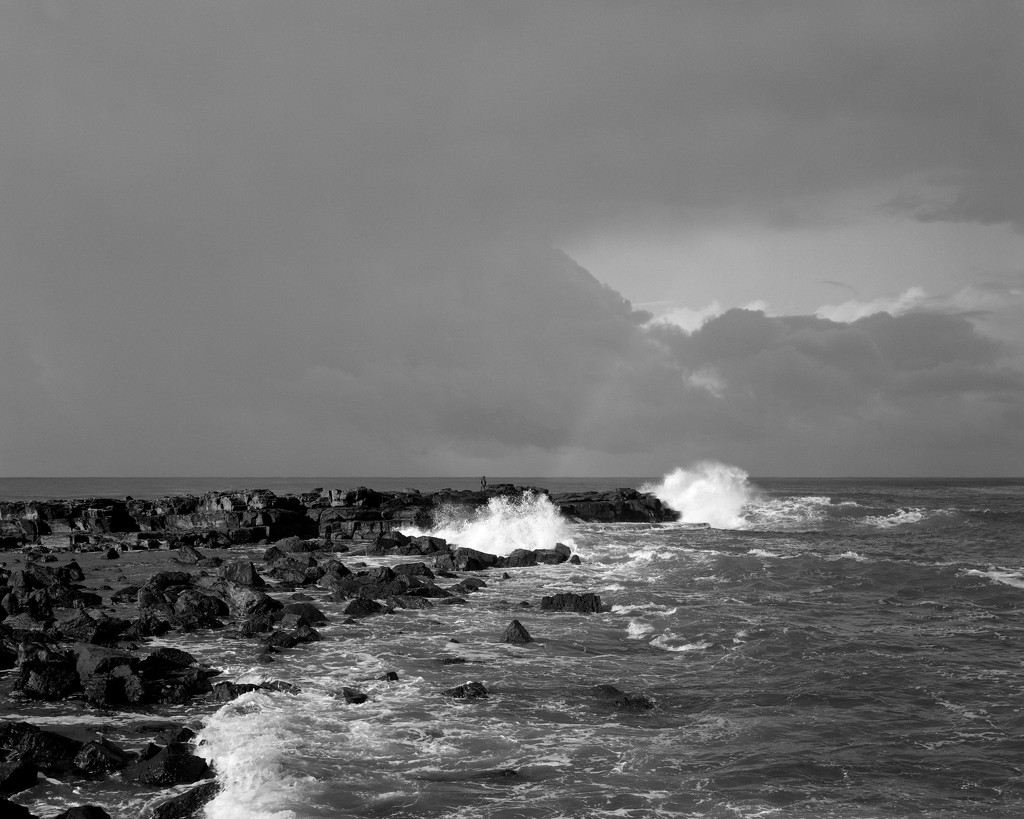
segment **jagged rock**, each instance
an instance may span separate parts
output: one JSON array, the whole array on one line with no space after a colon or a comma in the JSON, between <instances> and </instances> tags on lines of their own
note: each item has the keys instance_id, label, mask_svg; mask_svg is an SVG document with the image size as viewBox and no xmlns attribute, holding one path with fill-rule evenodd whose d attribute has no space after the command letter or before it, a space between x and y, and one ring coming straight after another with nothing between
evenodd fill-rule
<instances>
[{"instance_id":1,"label":"jagged rock","mask_svg":"<svg viewBox=\"0 0 1024 819\"><path fill-rule=\"evenodd\" d=\"M399 676L397 672L393 671L388 671L377 677L378 680L385 681L394 682L399 680Z\"/></svg>"},{"instance_id":2,"label":"jagged rock","mask_svg":"<svg viewBox=\"0 0 1024 819\"><path fill-rule=\"evenodd\" d=\"M124 770L123 776L126 780L148 785L164 787L195 782L212 776L212 772L205 760L192 754L191 747L183 743L170 743L150 758L133 764Z\"/></svg>"},{"instance_id":3,"label":"jagged rock","mask_svg":"<svg viewBox=\"0 0 1024 819\"><path fill-rule=\"evenodd\" d=\"M188 819L198 816L203 807L220 793L221 785L215 781L210 781L199 785L184 793L171 798L153 809L150 815L150 819Z\"/></svg>"},{"instance_id":4,"label":"jagged rock","mask_svg":"<svg viewBox=\"0 0 1024 819\"><path fill-rule=\"evenodd\" d=\"M24 754L15 754L10 758L0 763L0 796L6 797L33 787L38 783L38 766L31 760L26 758Z\"/></svg>"},{"instance_id":5,"label":"jagged rock","mask_svg":"<svg viewBox=\"0 0 1024 819\"><path fill-rule=\"evenodd\" d=\"M349 616L358 618L387 613L390 610L373 600L368 598L355 598L344 609L343 613Z\"/></svg>"},{"instance_id":6,"label":"jagged rock","mask_svg":"<svg viewBox=\"0 0 1024 819\"><path fill-rule=\"evenodd\" d=\"M2 721L0 725L0 746L20 753L45 773L53 775L62 775L73 768L73 761L84 743L59 734L42 729L30 723L24 722Z\"/></svg>"},{"instance_id":7,"label":"jagged rock","mask_svg":"<svg viewBox=\"0 0 1024 819\"><path fill-rule=\"evenodd\" d=\"M505 643L520 644L530 643L534 640L524 626L515 618L504 631L501 638L501 642Z\"/></svg>"},{"instance_id":8,"label":"jagged rock","mask_svg":"<svg viewBox=\"0 0 1024 819\"><path fill-rule=\"evenodd\" d=\"M156 745L165 745L175 742L187 743L196 737L196 732L187 726L181 725L174 725L161 730L154 738Z\"/></svg>"},{"instance_id":9,"label":"jagged rock","mask_svg":"<svg viewBox=\"0 0 1024 819\"><path fill-rule=\"evenodd\" d=\"M456 595L471 594L487 586L486 582L477 578L465 578L459 583L449 587L448 592Z\"/></svg>"},{"instance_id":10,"label":"jagged rock","mask_svg":"<svg viewBox=\"0 0 1024 819\"><path fill-rule=\"evenodd\" d=\"M364 703L368 700L368 696L359 690L348 687L343 687L341 691L342 698L344 698L347 704L360 704Z\"/></svg>"},{"instance_id":11,"label":"jagged rock","mask_svg":"<svg viewBox=\"0 0 1024 819\"><path fill-rule=\"evenodd\" d=\"M424 577L428 579L434 579L435 575L427 565L427 564L421 561L419 562L397 564L391 567L393 572L397 575Z\"/></svg>"},{"instance_id":12,"label":"jagged rock","mask_svg":"<svg viewBox=\"0 0 1024 819\"><path fill-rule=\"evenodd\" d=\"M13 688L29 698L56 701L81 690L79 677L75 667L75 658L72 654L64 652L54 652L38 658L29 658L19 662L18 676Z\"/></svg>"},{"instance_id":13,"label":"jagged rock","mask_svg":"<svg viewBox=\"0 0 1024 819\"><path fill-rule=\"evenodd\" d=\"M127 703L139 703L144 697L143 681L137 672L138 658L125 651L86 643L77 643L73 649L76 655L76 669L84 694L90 701L106 706Z\"/></svg>"},{"instance_id":14,"label":"jagged rock","mask_svg":"<svg viewBox=\"0 0 1024 819\"><path fill-rule=\"evenodd\" d=\"M489 693L481 682L468 682L464 684L444 691L443 690L442 695L448 697L462 699L480 699L489 697Z\"/></svg>"},{"instance_id":15,"label":"jagged rock","mask_svg":"<svg viewBox=\"0 0 1024 819\"><path fill-rule=\"evenodd\" d=\"M391 595L386 598L387 605L394 609L421 610L431 608L435 605L429 598L406 595Z\"/></svg>"},{"instance_id":16,"label":"jagged rock","mask_svg":"<svg viewBox=\"0 0 1024 819\"><path fill-rule=\"evenodd\" d=\"M601 607L600 596L594 593L588 592L583 594L569 593L558 593L554 595L542 597L540 609L548 611L557 611L581 613L595 613L600 611Z\"/></svg>"},{"instance_id":17,"label":"jagged rock","mask_svg":"<svg viewBox=\"0 0 1024 819\"><path fill-rule=\"evenodd\" d=\"M246 618L266 613L273 613L283 608L283 604L265 593L247 586L243 586L229 581L224 581L223 590L231 610L236 616Z\"/></svg>"},{"instance_id":18,"label":"jagged rock","mask_svg":"<svg viewBox=\"0 0 1024 819\"><path fill-rule=\"evenodd\" d=\"M435 566L440 569L451 571L480 571L495 567L499 561L499 556L463 547L459 547L440 554L435 558Z\"/></svg>"},{"instance_id":19,"label":"jagged rock","mask_svg":"<svg viewBox=\"0 0 1024 819\"><path fill-rule=\"evenodd\" d=\"M239 683L224 681L213 686L210 699L215 702L230 702L245 693L261 689L259 684Z\"/></svg>"},{"instance_id":20,"label":"jagged rock","mask_svg":"<svg viewBox=\"0 0 1024 819\"><path fill-rule=\"evenodd\" d=\"M328 620L324 612L311 603L305 602L290 602L283 605L283 608L276 613L282 620L289 615L295 615L310 626L323 625L327 624Z\"/></svg>"},{"instance_id":21,"label":"jagged rock","mask_svg":"<svg viewBox=\"0 0 1024 819\"><path fill-rule=\"evenodd\" d=\"M105 739L100 739L86 742L73 760L74 767L79 771L87 775L103 775L126 767L133 759L132 755Z\"/></svg>"},{"instance_id":22,"label":"jagged rock","mask_svg":"<svg viewBox=\"0 0 1024 819\"><path fill-rule=\"evenodd\" d=\"M230 582L244 586L257 589L265 588L266 582L259 574L251 561L232 561L220 567L219 576Z\"/></svg>"},{"instance_id":23,"label":"jagged rock","mask_svg":"<svg viewBox=\"0 0 1024 819\"><path fill-rule=\"evenodd\" d=\"M206 556L193 546L189 544L184 544L177 550L177 558L179 562L187 564L194 565L205 559Z\"/></svg>"}]
</instances>

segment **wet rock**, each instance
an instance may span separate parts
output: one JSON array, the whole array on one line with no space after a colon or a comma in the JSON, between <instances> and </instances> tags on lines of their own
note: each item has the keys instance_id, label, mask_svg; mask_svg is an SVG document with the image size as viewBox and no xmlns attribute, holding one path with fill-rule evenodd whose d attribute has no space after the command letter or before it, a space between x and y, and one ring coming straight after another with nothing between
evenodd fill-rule
<instances>
[{"instance_id":1,"label":"wet rock","mask_svg":"<svg viewBox=\"0 0 1024 819\"><path fill-rule=\"evenodd\" d=\"M84 805L70 808L61 813L56 815L53 819L111 819L110 814L101 807L94 805Z\"/></svg>"},{"instance_id":2,"label":"wet rock","mask_svg":"<svg viewBox=\"0 0 1024 819\"><path fill-rule=\"evenodd\" d=\"M0 815L6 819L36 819L35 815L26 808L5 798L0 797Z\"/></svg>"},{"instance_id":3,"label":"wet rock","mask_svg":"<svg viewBox=\"0 0 1024 819\"><path fill-rule=\"evenodd\" d=\"M153 739L157 745L166 745L175 742L187 743L195 738L196 732L187 726L181 725L173 725L158 732Z\"/></svg>"},{"instance_id":4,"label":"wet rock","mask_svg":"<svg viewBox=\"0 0 1024 819\"><path fill-rule=\"evenodd\" d=\"M125 651L86 643L77 643L73 649L76 655L76 669L84 694L90 701L105 706L140 702L144 697L144 690L142 680L137 671L139 663L138 658Z\"/></svg>"},{"instance_id":5,"label":"wet rock","mask_svg":"<svg viewBox=\"0 0 1024 819\"><path fill-rule=\"evenodd\" d=\"M601 684L590 689L591 695L616 707L627 710L648 710L654 708L654 704L647 696L640 694L629 694L610 684Z\"/></svg>"},{"instance_id":6,"label":"wet rock","mask_svg":"<svg viewBox=\"0 0 1024 819\"><path fill-rule=\"evenodd\" d=\"M212 693L210 699L215 702L230 702L245 693L261 689L258 684L250 684L225 681L217 684L212 687Z\"/></svg>"},{"instance_id":7,"label":"wet rock","mask_svg":"<svg viewBox=\"0 0 1024 819\"><path fill-rule=\"evenodd\" d=\"M270 612L245 618L239 623L238 632L241 637L253 637L273 631L276 627L277 621Z\"/></svg>"},{"instance_id":8,"label":"wet rock","mask_svg":"<svg viewBox=\"0 0 1024 819\"><path fill-rule=\"evenodd\" d=\"M247 618L268 613L272 614L282 609L283 603L256 589L229 581L222 581L222 589L232 613L241 618Z\"/></svg>"},{"instance_id":9,"label":"wet rock","mask_svg":"<svg viewBox=\"0 0 1024 819\"><path fill-rule=\"evenodd\" d=\"M378 680L385 681L394 682L399 680L399 676L397 672L393 671L388 671L377 677Z\"/></svg>"},{"instance_id":10,"label":"wet rock","mask_svg":"<svg viewBox=\"0 0 1024 819\"><path fill-rule=\"evenodd\" d=\"M551 499L564 517L579 521L604 522L665 522L677 520L678 514L663 504L660 500L652 495L628 488L602 492L564 493L554 495Z\"/></svg>"},{"instance_id":11,"label":"wet rock","mask_svg":"<svg viewBox=\"0 0 1024 819\"><path fill-rule=\"evenodd\" d=\"M460 699L479 699L488 698L489 694L483 684L479 682L472 681L456 687L443 691L442 695L448 697Z\"/></svg>"},{"instance_id":12,"label":"wet rock","mask_svg":"<svg viewBox=\"0 0 1024 819\"><path fill-rule=\"evenodd\" d=\"M480 571L495 567L500 559L495 555L463 547L459 547L443 553L435 558L435 566L440 569L451 571Z\"/></svg>"},{"instance_id":13,"label":"wet rock","mask_svg":"<svg viewBox=\"0 0 1024 819\"><path fill-rule=\"evenodd\" d=\"M220 784L214 780L199 785L184 793L176 796L162 803L152 810L149 819L190 819L199 815L203 807L217 795L221 788Z\"/></svg>"},{"instance_id":14,"label":"wet rock","mask_svg":"<svg viewBox=\"0 0 1024 819\"><path fill-rule=\"evenodd\" d=\"M105 739L87 741L72 761L76 769L86 775L98 776L122 769L128 765L133 759L132 755Z\"/></svg>"},{"instance_id":15,"label":"wet rock","mask_svg":"<svg viewBox=\"0 0 1024 819\"><path fill-rule=\"evenodd\" d=\"M38 766L23 754L16 754L10 758L0 763L0 796L6 797L33 787L38 783Z\"/></svg>"},{"instance_id":16,"label":"wet rock","mask_svg":"<svg viewBox=\"0 0 1024 819\"><path fill-rule=\"evenodd\" d=\"M501 642L515 644L526 644L534 640L524 626L515 618L504 631L501 638Z\"/></svg>"},{"instance_id":17,"label":"wet rock","mask_svg":"<svg viewBox=\"0 0 1024 819\"><path fill-rule=\"evenodd\" d=\"M583 613L595 613L600 611L601 607L600 596L594 593L588 592L583 594L569 593L560 593L550 596L543 597L541 601L541 609L547 611L553 611Z\"/></svg>"},{"instance_id":18,"label":"wet rock","mask_svg":"<svg viewBox=\"0 0 1024 819\"><path fill-rule=\"evenodd\" d=\"M352 600L345 608L343 613L351 617L358 618L384 614L391 610L371 599L359 597Z\"/></svg>"},{"instance_id":19,"label":"wet rock","mask_svg":"<svg viewBox=\"0 0 1024 819\"><path fill-rule=\"evenodd\" d=\"M123 775L126 780L148 785L164 787L195 782L212 776L212 772L205 760L193 754L189 745L182 743L171 743L163 748L151 758L134 764L124 770Z\"/></svg>"},{"instance_id":20,"label":"wet rock","mask_svg":"<svg viewBox=\"0 0 1024 819\"><path fill-rule=\"evenodd\" d=\"M251 561L232 561L221 566L218 575L228 581L251 588L258 589L265 588L266 582L259 574Z\"/></svg>"},{"instance_id":21,"label":"wet rock","mask_svg":"<svg viewBox=\"0 0 1024 819\"><path fill-rule=\"evenodd\" d=\"M56 733L42 729L30 723L24 722L2 721L0 725L0 747L7 748L21 754L46 774L61 776L73 768L73 761L84 743Z\"/></svg>"},{"instance_id":22,"label":"wet rock","mask_svg":"<svg viewBox=\"0 0 1024 819\"><path fill-rule=\"evenodd\" d=\"M191 544L184 544L177 550L177 557L178 561L185 564L194 565L205 559L206 556Z\"/></svg>"},{"instance_id":23,"label":"wet rock","mask_svg":"<svg viewBox=\"0 0 1024 819\"><path fill-rule=\"evenodd\" d=\"M364 693L356 689L347 687L343 687L341 691L342 698L349 704L360 704L364 703L368 700L368 696Z\"/></svg>"},{"instance_id":24,"label":"wet rock","mask_svg":"<svg viewBox=\"0 0 1024 819\"><path fill-rule=\"evenodd\" d=\"M147 702L156 702L166 704L181 704L189 701L194 697L205 695L211 691L210 677L214 676L219 672L199 663L197 659L189 653L169 647L162 647L152 652L139 663L139 670L145 689Z\"/></svg>"},{"instance_id":25,"label":"wet rock","mask_svg":"<svg viewBox=\"0 0 1024 819\"><path fill-rule=\"evenodd\" d=\"M285 617L292 615L297 616L303 622L312 626L328 624L328 619L324 612L311 603L305 602L290 602L285 604L281 610L277 612L275 616L280 616L283 622Z\"/></svg>"},{"instance_id":26,"label":"wet rock","mask_svg":"<svg viewBox=\"0 0 1024 819\"><path fill-rule=\"evenodd\" d=\"M58 700L82 690L75 666L76 661L73 653L61 651L47 651L41 654L33 654L23 659L19 658L18 674L13 687L28 698L52 701Z\"/></svg>"},{"instance_id":27,"label":"wet rock","mask_svg":"<svg viewBox=\"0 0 1024 819\"><path fill-rule=\"evenodd\" d=\"M459 583L449 587L448 592L457 595L471 594L487 586L486 582L477 578L465 578Z\"/></svg>"}]
</instances>

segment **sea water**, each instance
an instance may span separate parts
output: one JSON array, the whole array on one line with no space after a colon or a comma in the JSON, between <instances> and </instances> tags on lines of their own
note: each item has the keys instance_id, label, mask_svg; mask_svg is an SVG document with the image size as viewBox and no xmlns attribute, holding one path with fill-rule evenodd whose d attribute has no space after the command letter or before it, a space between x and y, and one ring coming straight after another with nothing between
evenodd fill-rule
<instances>
[{"instance_id":1,"label":"sea water","mask_svg":"<svg viewBox=\"0 0 1024 819\"><path fill-rule=\"evenodd\" d=\"M253 643L212 632L167 638L241 682L285 678L303 693L252 692L222 706L185 706L170 715L202 724L200 752L213 763L225 788L206 810L209 817L1009 817L1024 815L1024 480L750 480L738 469L709 464L683 470L646 486L684 514L677 524L571 524L537 495L440 521L439 534L499 554L531 540L535 549L566 542L582 563L479 573L488 584L462 605L407 611L345 624L340 604L317 601L330 618L321 642L291 650L270 667L253 663ZM44 817L87 798L118 815L135 815L158 794L121 785L116 779L77 794L60 782L48 783L30 807ZM597 592L606 610L593 615L541 612L540 596L560 591ZM624 711L592 693L602 683L649 698L654 708ZM470 702L443 697L441 691L470 680L483 682L491 697ZM519 619L535 640L523 646L498 642L510 620ZM57 725L78 711L59 703L35 722ZM356 706L338 695L344 685L362 690L370 699ZM120 716L109 714L107 735L116 741ZM366 558L373 565L409 559ZM560 492L559 482L531 481Z\"/></svg>"}]
</instances>

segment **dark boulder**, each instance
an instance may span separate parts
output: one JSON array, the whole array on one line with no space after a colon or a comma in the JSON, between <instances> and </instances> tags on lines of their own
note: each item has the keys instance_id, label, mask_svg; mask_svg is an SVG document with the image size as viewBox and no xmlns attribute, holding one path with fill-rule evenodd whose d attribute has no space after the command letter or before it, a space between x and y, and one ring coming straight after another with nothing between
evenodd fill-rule
<instances>
[{"instance_id":1,"label":"dark boulder","mask_svg":"<svg viewBox=\"0 0 1024 819\"><path fill-rule=\"evenodd\" d=\"M591 695L602 701L624 710L651 710L654 706L653 702L643 694L629 694L610 684L601 684L590 689Z\"/></svg>"},{"instance_id":2,"label":"dark boulder","mask_svg":"<svg viewBox=\"0 0 1024 819\"><path fill-rule=\"evenodd\" d=\"M595 613L601 611L601 599L596 593L588 592L583 594L569 593L558 593L554 595L543 597L541 601L541 609L547 611L571 612L580 613Z\"/></svg>"},{"instance_id":3,"label":"dark boulder","mask_svg":"<svg viewBox=\"0 0 1024 819\"><path fill-rule=\"evenodd\" d=\"M70 808L55 816L54 819L111 819L110 814L101 807L94 805L84 805Z\"/></svg>"},{"instance_id":4,"label":"dark boulder","mask_svg":"<svg viewBox=\"0 0 1024 819\"><path fill-rule=\"evenodd\" d=\"M195 565L207 557L191 544L185 544L178 548L177 557L178 561L185 564Z\"/></svg>"},{"instance_id":5,"label":"dark boulder","mask_svg":"<svg viewBox=\"0 0 1024 819\"><path fill-rule=\"evenodd\" d=\"M343 687L341 691L341 697L349 704L360 704L364 703L368 700L368 696L364 693L356 689L348 687Z\"/></svg>"},{"instance_id":6,"label":"dark boulder","mask_svg":"<svg viewBox=\"0 0 1024 819\"><path fill-rule=\"evenodd\" d=\"M0 815L6 819L36 819L35 815L26 808L5 798L0 797Z\"/></svg>"},{"instance_id":7,"label":"dark boulder","mask_svg":"<svg viewBox=\"0 0 1024 819\"><path fill-rule=\"evenodd\" d=\"M142 680L138 673L138 658L125 651L86 643L77 643L74 648L76 656L76 670L85 695L90 701L105 706L140 702L144 697L144 689Z\"/></svg>"},{"instance_id":8,"label":"dark boulder","mask_svg":"<svg viewBox=\"0 0 1024 819\"><path fill-rule=\"evenodd\" d=\"M200 815L202 808L216 797L222 787L215 781L209 781L199 785L162 803L152 810L150 814L150 819L191 819Z\"/></svg>"},{"instance_id":9,"label":"dark boulder","mask_svg":"<svg viewBox=\"0 0 1024 819\"><path fill-rule=\"evenodd\" d=\"M283 605L282 609L275 613L275 617L280 617L282 620L289 615L297 616L300 620L311 626L324 625L328 623L327 616L321 610L311 603L305 602L291 602Z\"/></svg>"},{"instance_id":10,"label":"dark boulder","mask_svg":"<svg viewBox=\"0 0 1024 819\"><path fill-rule=\"evenodd\" d=\"M45 773L53 775L62 775L73 769L73 761L84 743L56 733L45 730L26 722L2 721L0 725L0 747L10 749L21 754Z\"/></svg>"},{"instance_id":11,"label":"dark boulder","mask_svg":"<svg viewBox=\"0 0 1024 819\"><path fill-rule=\"evenodd\" d=\"M76 667L76 658L72 653L58 650L38 652L30 652L22 657L19 649L18 675L12 687L28 698L53 701L62 699L71 694L81 691L81 686Z\"/></svg>"},{"instance_id":12,"label":"dark boulder","mask_svg":"<svg viewBox=\"0 0 1024 819\"><path fill-rule=\"evenodd\" d=\"M480 571L492 568L498 565L500 558L496 555L463 547L459 547L440 554L435 558L435 566L440 569L451 571Z\"/></svg>"},{"instance_id":13,"label":"dark boulder","mask_svg":"<svg viewBox=\"0 0 1024 819\"><path fill-rule=\"evenodd\" d=\"M182 743L170 743L150 758L133 764L124 770L123 775L126 780L146 785L164 787L195 782L213 775L206 761L194 755L189 745Z\"/></svg>"},{"instance_id":14,"label":"dark boulder","mask_svg":"<svg viewBox=\"0 0 1024 819\"><path fill-rule=\"evenodd\" d=\"M86 742L73 760L74 768L84 774L94 776L101 776L124 768L133 760L134 756L105 739L100 739Z\"/></svg>"},{"instance_id":15,"label":"dark boulder","mask_svg":"<svg viewBox=\"0 0 1024 819\"><path fill-rule=\"evenodd\" d=\"M261 589L266 586L266 582L259 574L251 561L232 561L221 566L218 575L228 581L252 588Z\"/></svg>"},{"instance_id":16,"label":"dark boulder","mask_svg":"<svg viewBox=\"0 0 1024 819\"><path fill-rule=\"evenodd\" d=\"M471 681L459 686L443 691L442 695L448 697L460 699L479 699L488 698L489 694L483 684L479 682Z\"/></svg>"},{"instance_id":17,"label":"dark boulder","mask_svg":"<svg viewBox=\"0 0 1024 819\"><path fill-rule=\"evenodd\" d=\"M0 796L6 797L33 787L38 783L38 766L23 754L15 754L10 758L0 763Z\"/></svg>"},{"instance_id":18,"label":"dark boulder","mask_svg":"<svg viewBox=\"0 0 1024 819\"><path fill-rule=\"evenodd\" d=\"M258 590L250 587L237 584L230 581L222 581L222 589L232 613L241 618L247 618L267 613L271 614L279 610L284 606L281 602Z\"/></svg>"},{"instance_id":19,"label":"dark boulder","mask_svg":"<svg viewBox=\"0 0 1024 819\"><path fill-rule=\"evenodd\" d=\"M359 597L352 600L342 612L350 617L359 618L388 613L391 610L371 599Z\"/></svg>"},{"instance_id":20,"label":"dark boulder","mask_svg":"<svg viewBox=\"0 0 1024 819\"><path fill-rule=\"evenodd\" d=\"M486 582L477 578L466 578L456 584L448 588L448 593L456 595L471 594L487 586Z\"/></svg>"},{"instance_id":21,"label":"dark boulder","mask_svg":"<svg viewBox=\"0 0 1024 819\"><path fill-rule=\"evenodd\" d=\"M504 643L519 644L526 644L534 640L524 626L515 618L504 631L500 641Z\"/></svg>"}]
</instances>

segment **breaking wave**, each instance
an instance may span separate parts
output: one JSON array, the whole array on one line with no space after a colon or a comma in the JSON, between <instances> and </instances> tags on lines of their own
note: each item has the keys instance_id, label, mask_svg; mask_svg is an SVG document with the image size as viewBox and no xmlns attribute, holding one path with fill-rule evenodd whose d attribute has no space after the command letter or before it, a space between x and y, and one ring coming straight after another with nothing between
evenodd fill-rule
<instances>
[{"instance_id":1,"label":"breaking wave","mask_svg":"<svg viewBox=\"0 0 1024 819\"><path fill-rule=\"evenodd\" d=\"M660 484L645 484L640 491L651 493L668 506L680 514L680 522L690 524L703 523L717 529L732 529L743 528L748 524L743 515L744 507L756 498L756 493L748 480L748 473L737 467L714 462L701 462L688 469L680 468L665 476Z\"/></svg>"},{"instance_id":2,"label":"breaking wave","mask_svg":"<svg viewBox=\"0 0 1024 819\"><path fill-rule=\"evenodd\" d=\"M517 549L551 549L558 543L574 546L569 524L551 502L547 495L526 491L518 498L499 496L490 498L486 506L470 511L466 507L446 506L436 512L434 526L429 530L404 529L407 534L427 534L440 537L458 546L497 555L507 555Z\"/></svg>"}]
</instances>

